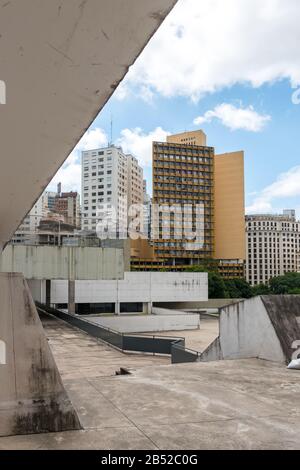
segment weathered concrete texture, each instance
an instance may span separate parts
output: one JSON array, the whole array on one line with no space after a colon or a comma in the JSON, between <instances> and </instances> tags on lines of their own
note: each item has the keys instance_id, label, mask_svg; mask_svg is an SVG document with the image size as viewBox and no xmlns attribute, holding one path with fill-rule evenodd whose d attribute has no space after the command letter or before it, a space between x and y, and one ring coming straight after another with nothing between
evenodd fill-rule
<instances>
[{"instance_id":1,"label":"weathered concrete texture","mask_svg":"<svg viewBox=\"0 0 300 470\"><path fill-rule=\"evenodd\" d=\"M291 347L294 341L300 341L300 326L297 320L300 316L300 296L294 295L283 295L281 296L262 296L262 300L264 304L272 324L279 340L287 362L291 360L294 351Z\"/></svg>"},{"instance_id":2,"label":"weathered concrete texture","mask_svg":"<svg viewBox=\"0 0 300 470\"><path fill-rule=\"evenodd\" d=\"M75 303L137 303L142 302L146 303L155 302L195 301L206 300L208 296L208 278L207 273L190 273L128 272L124 272L124 279L118 280L104 280L92 281L80 280L76 281ZM63 303L67 303L67 282L58 280L52 282L51 299L51 304Z\"/></svg>"},{"instance_id":3,"label":"weathered concrete texture","mask_svg":"<svg viewBox=\"0 0 300 470\"><path fill-rule=\"evenodd\" d=\"M1 78L7 85L7 96L5 111L0 113L1 142L0 203L0 246L9 240L29 210L105 104L177 0L53 0L49 1L25 0L14 1L0 0L1 13L0 18L1 39L0 44L0 60ZM18 128L18 138L13 137Z\"/></svg>"},{"instance_id":4,"label":"weathered concrete texture","mask_svg":"<svg viewBox=\"0 0 300 470\"><path fill-rule=\"evenodd\" d=\"M200 328L200 318L198 314L183 314L181 315L170 315L172 314L164 315L130 315L118 317L91 316L83 317L92 323L117 331L124 333L137 333L166 331L194 330Z\"/></svg>"},{"instance_id":5,"label":"weathered concrete texture","mask_svg":"<svg viewBox=\"0 0 300 470\"><path fill-rule=\"evenodd\" d=\"M0 272L23 272L25 279L36 280L48 280L57 279L61 280L78 279L86 280L115 279L123 279L124 275L124 253L122 249L109 248L49 246L20 246L8 245L3 252L0 258ZM40 290L44 287L41 282ZM66 289L66 298L68 293Z\"/></svg>"},{"instance_id":6,"label":"weathered concrete texture","mask_svg":"<svg viewBox=\"0 0 300 470\"><path fill-rule=\"evenodd\" d=\"M123 368L134 370L151 365L155 365L170 364L170 357L138 354L124 354L119 351L62 321L48 315L41 315L42 322L49 344L54 356L63 381L79 379L87 379L91 377L114 376L116 372Z\"/></svg>"},{"instance_id":7,"label":"weathered concrete texture","mask_svg":"<svg viewBox=\"0 0 300 470\"><path fill-rule=\"evenodd\" d=\"M293 352L292 345L294 341L300 340L300 327L297 319L300 315L300 296L263 296L240 302L231 306L226 307L221 310L220 321L220 335L203 353L201 357L201 361L213 361L225 359L229 359L258 358L283 363L289 363L292 357Z\"/></svg>"},{"instance_id":8,"label":"weathered concrete texture","mask_svg":"<svg viewBox=\"0 0 300 470\"><path fill-rule=\"evenodd\" d=\"M60 376L48 344L28 287L22 274L0 274L0 339L6 344L6 353L5 364L0 365L0 436L80 429L80 423L61 381Z\"/></svg>"},{"instance_id":9,"label":"weathered concrete texture","mask_svg":"<svg viewBox=\"0 0 300 470\"><path fill-rule=\"evenodd\" d=\"M282 365L255 359L140 368L130 376L77 378L65 382L70 395L84 422L84 431L30 436L19 436L0 439L0 449L121 449L175 449L180 451L191 449L300 449L300 411L299 400L300 386L298 374L287 370Z\"/></svg>"}]
</instances>

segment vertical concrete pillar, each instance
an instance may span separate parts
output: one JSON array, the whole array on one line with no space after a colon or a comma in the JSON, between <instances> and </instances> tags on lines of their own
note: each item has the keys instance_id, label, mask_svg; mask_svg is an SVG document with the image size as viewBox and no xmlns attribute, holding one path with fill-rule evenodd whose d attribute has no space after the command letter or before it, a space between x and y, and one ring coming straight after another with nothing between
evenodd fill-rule
<instances>
[{"instance_id":1,"label":"vertical concrete pillar","mask_svg":"<svg viewBox=\"0 0 300 470\"><path fill-rule=\"evenodd\" d=\"M120 302L116 302L115 305L115 315L120 315Z\"/></svg>"},{"instance_id":2,"label":"vertical concrete pillar","mask_svg":"<svg viewBox=\"0 0 300 470\"><path fill-rule=\"evenodd\" d=\"M73 280L68 280L68 313L70 314L74 314L76 313L75 298L75 281Z\"/></svg>"},{"instance_id":3,"label":"vertical concrete pillar","mask_svg":"<svg viewBox=\"0 0 300 470\"><path fill-rule=\"evenodd\" d=\"M20 434L30 434L42 432L57 432L77 429L81 428L77 415L68 397L64 388L28 286L25 280L21 274L7 273L0 273L0 294L1 304L0 327L0 436L6 436Z\"/></svg>"},{"instance_id":4,"label":"vertical concrete pillar","mask_svg":"<svg viewBox=\"0 0 300 470\"><path fill-rule=\"evenodd\" d=\"M50 306L51 304L51 280L46 280L46 298L45 300L46 306Z\"/></svg>"},{"instance_id":5,"label":"vertical concrete pillar","mask_svg":"<svg viewBox=\"0 0 300 470\"><path fill-rule=\"evenodd\" d=\"M143 313L145 314L149 314L149 316L152 312L152 302L144 302L143 305Z\"/></svg>"}]
</instances>

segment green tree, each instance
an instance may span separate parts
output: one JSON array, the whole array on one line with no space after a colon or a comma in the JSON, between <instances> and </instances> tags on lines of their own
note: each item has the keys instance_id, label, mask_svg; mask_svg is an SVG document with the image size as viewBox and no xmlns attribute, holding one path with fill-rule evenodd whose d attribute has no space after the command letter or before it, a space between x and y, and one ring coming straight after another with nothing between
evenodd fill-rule
<instances>
[{"instance_id":1,"label":"green tree","mask_svg":"<svg viewBox=\"0 0 300 470\"><path fill-rule=\"evenodd\" d=\"M229 298L229 295L224 281L220 274L219 274L215 272L209 272L208 274L209 296L210 299L222 299Z\"/></svg>"},{"instance_id":2,"label":"green tree","mask_svg":"<svg viewBox=\"0 0 300 470\"><path fill-rule=\"evenodd\" d=\"M252 289L252 295L255 296L266 295L270 295L272 292L269 286L265 284L258 284L260 285L253 286Z\"/></svg>"},{"instance_id":3,"label":"green tree","mask_svg":"<svg viewBox=\"0 0 300 470\"><path fill-rule=\"evenodd\" d=\"M300 288L296 288L289 290L288 294L293 295L300 295Z\"/></svg>"},{"instance_id":4,"label":"green tree","mask_svg":"<svg viewBox=\"0 0 300 470\"><path fill-rule=\"evenodd\" d=\"M238 299L241 298L245 299L253 297L253 294L252 289L250 285L245 279L241 278L239 278L235 279L225 280L225 285L228 292L230 298Z\"/></svg>"},{"instance_id":5,"label":"green tree","mask_svg":"<svg viewBox=\"0 0 300 470\"><path fill-rule=\"evenodd\" d=\"M287 294L295 292L295 289L300 289L300 274L298 273L288 273L283 276L276 277L270 280L270 285L271 293L278 295L283 294Z\"/></svg>"}]
</instances>

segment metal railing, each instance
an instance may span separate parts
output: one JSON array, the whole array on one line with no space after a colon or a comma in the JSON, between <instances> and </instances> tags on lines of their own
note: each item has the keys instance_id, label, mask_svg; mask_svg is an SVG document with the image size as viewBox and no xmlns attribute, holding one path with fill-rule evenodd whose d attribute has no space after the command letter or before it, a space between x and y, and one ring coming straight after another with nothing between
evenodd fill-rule
<instances>
[{"instance_id":1,"label":"metal railing","mask_svg":"<svg viewBox=\"0 0 300 470\"><path fill-rule=\"evenodd\" d=\"M199 362L200 361L201 353L197 351L191 349L185 348L186 347L179 344L173 344L172 349L172 364L181 363L195 362Z\"/></svg>"},{"instance_id":2,"label":"metal railing","mask_svg":"<svg viewBox=\"0 0 300 470\"><path fill-rule=\"evenodd\" d=\"M49 314L83 331L96 338L101 340L123 352L135 352L153 354L167 355L171 356L171 364L189 362L198 362L200 353L185 348L185 338L181 337L172 337L164 336L127 334L118 332L109 328L98 325L79 317L37 302L35 303L39 312Z\"/></svg>"}]
</instances>

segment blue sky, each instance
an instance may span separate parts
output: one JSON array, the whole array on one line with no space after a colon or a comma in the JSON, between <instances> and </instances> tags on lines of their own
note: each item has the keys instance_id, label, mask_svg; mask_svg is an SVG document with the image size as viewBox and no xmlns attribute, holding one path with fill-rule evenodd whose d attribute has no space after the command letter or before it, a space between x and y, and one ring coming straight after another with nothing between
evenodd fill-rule
<instances>
[{"instance_id":1,"label":"blue sky","mask_svg":"<svg viewBox=\"0 0 300 470\"><path fill-rule=\"evenodd\" d=\"M300 165L298 141L300 118L300 106L292 102L292 95L300 86L300 55L297 49L300 38L300 1L294 0L205 0L179 0L178 4L146 48L117 91L101 112L86 135L54 179L51 188L61 179L66 189L80 189L80 150L105 145L110 138L110 120L113 115L113 141L123 146L125 151L134 153L143 165L145 176L151 185L151 140L164 140L167 134L202 128L206 132L209 145L214 146L217 153L239 150L245 150L245 191L247 212L276 212L286 208L296 208L300 217Z\"/></svg>"}]
</instances>

